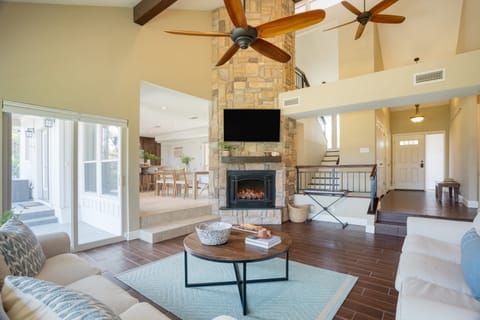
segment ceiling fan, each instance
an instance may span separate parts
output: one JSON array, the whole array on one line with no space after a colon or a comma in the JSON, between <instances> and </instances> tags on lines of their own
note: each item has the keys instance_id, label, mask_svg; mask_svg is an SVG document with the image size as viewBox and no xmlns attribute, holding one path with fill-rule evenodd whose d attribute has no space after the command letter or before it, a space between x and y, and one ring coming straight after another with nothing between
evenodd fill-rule
<instances>
[{"instance_id":1,"label":"ceiling fan","mask_svg":"<svg viewBox=\"0 0 480 320\"><path fill-rule=\"evenodd\" d=\"M215 66L220 66L224 64L240 49L245 49L251 47L258 52L276 61L284 63L290 60L290 55L282 49L263 39L287 33L313 25L322 21L325 17L325 11L321 10L313 10L274 20L255 27L248 25L243 6L241 0L224 0L225 6L232 22L235 27L230 33L175 30L166 31L164 32L181 35L198 36L230 37L234 43L220 59Z\"/></svg>"},{"instance_id":2,"label":"ceiling fan","mask_svg":"<svg viewBox=\"0 0 480 320\"><path fill-rule=\"evenodd\" d=\"M379 3L373 7L368 11L366 11L365 6L365 0L364 1L364 11L362 12L350 3L347 1L341 1L342 5L355 15L357 15L357 18L353 20L346 23L341 24L331 28L326 29L323 31L328 31L334 29L353 23L357 21L359 24L355 36L355 40L361 37L367 23L370 21L378 23L396 24L401 23L405 20L404 16L382 14L378 14L383 11L399 0L384 0Z\"/></svg>"}]
</instances>

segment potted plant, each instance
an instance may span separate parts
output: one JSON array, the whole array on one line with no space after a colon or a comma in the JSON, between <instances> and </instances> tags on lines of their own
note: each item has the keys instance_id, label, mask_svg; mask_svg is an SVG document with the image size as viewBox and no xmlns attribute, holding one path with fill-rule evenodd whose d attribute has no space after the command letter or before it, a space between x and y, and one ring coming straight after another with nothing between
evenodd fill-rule
<instances>
[{"instance_id":1,"label":"potted plant","mask_svg":"<svg viewBox=\"0 0 480 320\"><path fill-rule=\"evenodd\" d=\"M150 165L150 161L153 160L158 160L161 158L156 155L148 152L144 152L144 162L148 163L148 165Z\"/></svg>"},{"instance_id":2,"label":"potted plant","mask_svg":"<svg viewBox=\"0 0 480 320\"><path fill-rule=\"evenodd\" d=\"M230 156L232 152L233 151L237 149L238 147L237 145L233 145L227 142L221 141L218 144L220 149L222 150L222 156Z\"/></svg>"},{"instance_id":3,"label":"potted plant","mask_svg":"<svg viewBox=\"0 0 480 320\"><path fill-rule=\"evenodd\" d=\"M10 210L5 210L7 211L3 211L1 215L0 221L0 225L2 225L6 222L13 216L13 212Z\"/></svg>"},{"instance_id":4,"label":"potted plant","mask_svg":"<svg viewBox=\"0 0 480 320\"><path fill-rule=\"evenodd\" d=\"M181 159L181 162L185 165L186 169L188 169L191 161L194 160L194 157L190 157L190 156L183 155Z\"/></svg>"}]
</instances>

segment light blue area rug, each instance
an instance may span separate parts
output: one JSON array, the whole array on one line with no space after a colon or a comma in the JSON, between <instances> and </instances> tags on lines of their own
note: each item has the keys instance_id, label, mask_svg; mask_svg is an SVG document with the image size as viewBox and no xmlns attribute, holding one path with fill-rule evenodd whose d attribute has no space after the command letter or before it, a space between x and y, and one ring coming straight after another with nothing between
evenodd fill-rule
<instances>
[{"instance_id":1,"label":"light blue area rug","mask_svg":"<svg viewBox=\"0 0 480 320\"><path fill-rule=\"evenodd\" d=\"M332 319L356 282L356 277L310 266L293 261L289 263L289 281L261 283L247 283L247 300L248 312L247 316L243 316L237 285L187 288L184 285L184 258L182 253L124 272L116 276L120 280L159 305L182 319L189 320L211 319L219 315L229 315L238 319L292 319L297 320ZM231 281L235 279L233 267L231 263L219 263L202 260L189 255L189 283L196 282ZM285 260L278 258L265 261L247 264L247 279L281 277L285 274Z\"/></svg>"}]
</instances>

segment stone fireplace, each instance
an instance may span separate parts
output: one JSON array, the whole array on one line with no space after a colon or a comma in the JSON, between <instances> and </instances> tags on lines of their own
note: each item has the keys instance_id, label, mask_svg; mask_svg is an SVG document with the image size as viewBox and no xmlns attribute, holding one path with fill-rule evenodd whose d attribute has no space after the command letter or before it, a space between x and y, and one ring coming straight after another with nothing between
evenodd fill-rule
<instances>
[{"instance_id":1,"label":"stone fireplace","mask_svg":"<svg viewBox=\"0 0 480 320\"><path fill-rule=\"evenodd\" d=\"M210 174L210 195L213 213L221 215L223 221L234 223L278 224L288 219L286 208L287 202L293 199L295 187L295 172L296 158L295 133L296 121L281 115L280 142L233 142L238 147L230 158L222 155L217 143L224 140L224 124L223 119L224 109L280 109L278 94L295 88L294 55L294 33L284 35L265 39L286 51L293 57L288 63L280 63L267 58L250 48L237 52L234 57L222 66L212 68L212 101L209 130L210 152L209 162ZM271 191L263 192L268 194L269 200L238 199L233 201L228 197L232 188L228 173L239 171L268 171L272 173L271 183L263 181L264 184L274 185ZM293 14L294 10L294 2L290 0L246 0L245 6L248 23L253 26ZM213 31L229 32L234 28L224 7L213 11ZM216 37L212 41L213 50L212 65L232 46L230 38Z\"/></svg>"}]
</instances>

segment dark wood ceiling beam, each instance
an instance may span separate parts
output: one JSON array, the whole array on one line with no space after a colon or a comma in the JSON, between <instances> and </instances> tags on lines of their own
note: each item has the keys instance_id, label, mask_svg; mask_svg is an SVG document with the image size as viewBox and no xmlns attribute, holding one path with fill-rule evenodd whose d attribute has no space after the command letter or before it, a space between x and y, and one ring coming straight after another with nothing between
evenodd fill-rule
<instances>
[{"instance_id":1,"label":"dark wood ceiling beam","mask_svg":"<svg viewBox=\"0 0 480 320\"><path fill-rule=\"evenodd\" d=\"M140 25L143 25L152 19L157 15L168 8L170 6L178 0L141 0L134 8L134 22Z\"/></svg>"}]
</instances>

